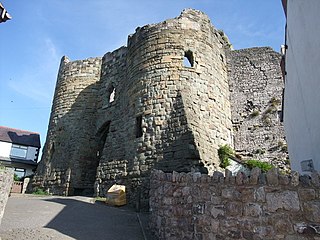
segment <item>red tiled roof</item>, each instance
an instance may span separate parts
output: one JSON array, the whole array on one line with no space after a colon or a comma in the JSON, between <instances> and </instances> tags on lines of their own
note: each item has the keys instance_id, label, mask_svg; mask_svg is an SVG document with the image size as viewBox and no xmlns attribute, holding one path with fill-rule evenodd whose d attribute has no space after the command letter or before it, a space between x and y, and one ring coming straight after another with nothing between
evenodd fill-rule
<instances>
[{"instance_id":1,"label":"red tiled roof","mask_svg":"<svg viewBox=\"0 0 320 240\"><path fill-rule=\"evenodd\" d=\"M39 133L32 132L23 130L0 126L0 141L8 142L16 144L19 144L27 146L39 147L39 149L41 145L40 142L40 137Z\"/></svg>"}]
</instances>

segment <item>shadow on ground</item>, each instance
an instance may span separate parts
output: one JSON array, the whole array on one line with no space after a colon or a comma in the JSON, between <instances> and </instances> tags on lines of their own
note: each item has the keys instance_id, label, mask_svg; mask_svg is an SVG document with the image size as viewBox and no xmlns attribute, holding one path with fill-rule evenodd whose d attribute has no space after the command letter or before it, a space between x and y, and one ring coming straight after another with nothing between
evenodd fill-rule
<instances>
[{"instance_id":1,"label":"shadow on ground","mask_svg":"<svg viewBox=\"0 0 320 240\"><path fill-rule=\"evenodd\" d=\"M54 198L52 199L44 199L47 201L61 204L65 206L45 227L57 230L61 233L70 237L81 240L92 239L129 240L127 239L136 240L143 240L145 239L143 231L139 223L139 217L145 224L147 221L147 215L145 214L139 215L135 212L125 207L119 208L107 206L102 203L97 202L93 204L91 203L68 198Z\"/></svg>"}]
</instances>

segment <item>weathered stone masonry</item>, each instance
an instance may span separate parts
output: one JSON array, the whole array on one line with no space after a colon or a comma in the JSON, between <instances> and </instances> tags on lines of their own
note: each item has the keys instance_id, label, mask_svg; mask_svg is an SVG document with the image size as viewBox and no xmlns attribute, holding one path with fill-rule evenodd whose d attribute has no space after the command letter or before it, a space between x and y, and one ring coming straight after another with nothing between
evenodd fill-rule
<instances>
[{"instance_id":1,"label":"weathered stone masonry","mask_svg":"<svg viewBox=\"0 0 320 240\"><path fill-rule=\"evenodd\" d=\"M228 55L228 66L231 108L234 139L234 148L238 154L244 158L252 158L262 160L268 160L278 167L283 170L288 170L287 158L288 156L283 125L280 124L282 100L282 93L284 85L281 70L279 66L281 58L281 55L268 47L262 47L258 48L253 48L230 51Z\"/></svg>"},{"instance_id":2,"label":"weathered stone masonry","mask_svg":"<svg viewBox=\"0 0 320 240\"><path fill-rule=\"evenodd\" d=\"M150 171L154 168L169 171L187 172L194 170L209 174L220 167L217 152L219 145L226 144L233 145L230 98L228 79L239 71L234 67L235 71L228 69L227 61L231 57L228 39L222 32L215 29L206 15L199 11L188 9L183 11L179 17L159 23L137 28L135 33L129 36L127 46L108 53L103 57L71 62L65 56L61 61L47 136L42 158L33 185L41 186L56 194L88 194L93 193L103 196L114 181L127 185L129 202L133 203L143 199L147 205ZM184 66L184 58L190 62L190 66ZM274 52L269 49L260 52Z\"/></svg>"},{"instance_id":3,"label":"weathered stone masonry","mask_svg":"<svg viewBox=\"0 0 320 240\"><path fill-rule=\"evenodd\" d=\"M232 176L228 172L224 175L220 172L216 172L211 176L199 173L166 173L156 170L151 175L150 205L151 217L150 225L158 239L178 240L183 239L215 239L219 240L238 239L277 239L294 240L319 239L320 233L320 205L319 174L315 172L310 176L300 176L295 171L291 176L278 174L276 169L264 174L257 168L251 171L250 177L240 173L236 176Z\"/></svg>"},{"instance_id":4,"label":"weathered stone masonry","mask_svg":"<svg viewBox=\"0 0 320 240\"><path fill-rule=\"evenodd\" d=\"M13 181L13 177L14 173L13 169L6 168L2 168L0 165L0 225L5 209L6 205L10 192Z\"/></svg>"}]
</instances>

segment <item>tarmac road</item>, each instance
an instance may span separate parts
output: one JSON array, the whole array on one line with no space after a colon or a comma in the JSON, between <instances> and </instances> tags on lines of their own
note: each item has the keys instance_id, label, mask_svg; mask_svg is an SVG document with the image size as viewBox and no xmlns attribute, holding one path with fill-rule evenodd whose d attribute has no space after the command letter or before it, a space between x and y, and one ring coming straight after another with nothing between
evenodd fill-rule
<instances>
[{"instance_id":1,"label":"tarmac road","mask_svg":"<svg viewBox=\"0 0 320 240\"><path fill-rule=\"evenodd\" d=\"M12 195L9 199L7 204L0 228L0 240L22 240L26 239L35 240L63 240L67 239L92 240L96 239L103 240L150 240L154 239L149 235L147 228L148 215L145 213L137 213L126 207L117 208L108 206L102 203L93 203L93 198L83 197L70 197L50 196L40 197L32 195Z\"/></svg>"}]
</instances>

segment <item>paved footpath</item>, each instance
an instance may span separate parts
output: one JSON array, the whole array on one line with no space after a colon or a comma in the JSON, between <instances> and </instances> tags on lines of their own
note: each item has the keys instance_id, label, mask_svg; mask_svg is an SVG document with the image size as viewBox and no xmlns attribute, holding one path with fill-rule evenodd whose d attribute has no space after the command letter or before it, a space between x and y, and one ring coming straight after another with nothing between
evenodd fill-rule
<instances>
[{"instance_id":1,"label":"paved footpath","mask_svg":"<svg viewBox=\"0 0 320 240\"><path fill-rule=\"evenodd\" d=\"M125 207L116 208L108 206L102 203L93 203L93 198L83 197L70 197L50 196L40 197L32 195L14 195L9 198L2 221L0 228L0 240L22 240L26 239L35 240L67 240L71 239L88 240L92 240L96 239L103 240L152 240L153 238L149 235L147 227L148 218L147 214L137 213Z\"/></svg>"}]
</instances>

